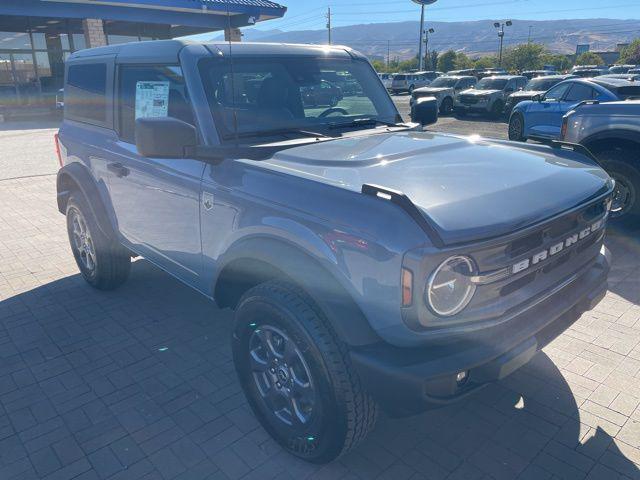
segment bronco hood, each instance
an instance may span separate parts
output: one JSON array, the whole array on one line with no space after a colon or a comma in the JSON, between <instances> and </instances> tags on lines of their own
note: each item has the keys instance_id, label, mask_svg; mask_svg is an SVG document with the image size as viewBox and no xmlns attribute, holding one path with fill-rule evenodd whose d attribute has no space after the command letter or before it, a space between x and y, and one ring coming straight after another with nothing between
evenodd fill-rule
<instances>
[{"instance_id":1,"label":"bronco hood","mask_svg":"<svg viewBox=\"0 0 640 480\"><path fill-rule=\"evenodd\" d=\"M373 184L405 193L432 224L445 244L461 243L503 235L547 219L608 191L611 187L611 180L605 172L585 157L569 151L483 139L478 137L464 137L426 132L405 132L362 135L315 143L282 151L260 164L266 167L359 192L364 184Z\"/></svg>"}]
</instances>

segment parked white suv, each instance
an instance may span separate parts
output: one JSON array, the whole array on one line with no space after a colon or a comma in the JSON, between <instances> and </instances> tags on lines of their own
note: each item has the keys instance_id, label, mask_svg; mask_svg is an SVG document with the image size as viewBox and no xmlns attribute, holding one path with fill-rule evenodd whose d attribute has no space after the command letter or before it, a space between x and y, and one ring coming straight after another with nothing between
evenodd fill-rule
<instances>
[{"instance_id":1,"label":"parked white suv","mask_svg":"<svg viewBox=\"0 0 640 480\"><path fill-rule=\"evenodd\" d=\"M463 91L455 98L454 107L456 115L463 115L468 112L476 112L489 114L496 118L502 116L506 100L509 95L524 88L528 81L525 76L502 75L498 76L486 77L480 80L473 88Z\"/></svg>"},{"instance_id":2,"label":"parked white suv","mask_svg":"<svg viewBox=\"0 0 640 480\"><path fill-rule=\"evenodd\" d=\"M411 94L414 89L426 86L438 77L438 73L434 71L427 71L429 72L406 73L397 74L393 78L391 89L392 93L398 93L407 92Z\"/></svg>"},{"instance_id":3,"label":"parked white suv","mask_svg":"<svg viewBox=\"0 0 640 480\"><path fill-rule=\"evenodd\" d=\"M454 100L460 92L473 87L478 81L476 77L472 76L450 76L446 75L435 79L429 86L418 88L413 91L410 103L411 107L419 98L428 97L435 97L438 102L438 107L441 114L450 114L453 110L454 104Z\"/></svg>"},{"instance_id":4,"label":"parked white suv","mask_svg":"<svg viewBox=\"0 0 640 480\"><path fill-rule=\"evenodd\" d=\"M387 90L391 90L393 79L393 77L397 74L387 73L378 73L378 76L383 84L383 85Z\"/></svg>"}]
</instances>

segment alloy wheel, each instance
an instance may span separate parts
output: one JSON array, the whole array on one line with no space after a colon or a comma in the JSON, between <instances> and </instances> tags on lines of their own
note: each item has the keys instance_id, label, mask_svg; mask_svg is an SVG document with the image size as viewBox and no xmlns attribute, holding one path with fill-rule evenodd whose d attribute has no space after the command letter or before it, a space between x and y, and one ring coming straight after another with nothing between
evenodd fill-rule
<instances>
[{"instance_id":1,"label":"alloy wheel","mask_svg":"<svg viewBox=\"0 0 640 480\"><path fill-rule=\"evenodd\" d=\"M611 214L613 218L623 216L636 201L636 190L633 184L626 178L613 172L612 175L616 183L612 201Z\"/></svg>"},{"instance_id":2,"label":"alloy wheel","mask_svg":"<svg viewBox=\"0 0 640 480\"><path fill-rule=\"evenodd\" d=\"M281 329L268 325L260 325L251 334L249 341L249 356L251 373L261 399L269 412L286 426L296 429L304 429L311 421L316 400L316 391L310 370L303 356L295 342Z\"/></svg>"},{"instance_id":3,"label":"alloy wheel","mask_svg":"<svg viewBox=\"0 0 640 480\"><path fill-rule=\"evenodd\" d=\"M509 124L509 136L508 134L510 140L521 140L522 138L523 129L521 117L517 113L511 120Z\"/></svg>"},{"instance_id":4,"label":"alloy wheel","mask_svg":"<svg viewBox=\"0 0 640 480\"><path fill-rule=\"evenodd\" d=\"M97 263L95 246L89 229L86 220L81 212L74 208L72 212L71 223L71 231L73 240L72 245L78 255L83 266L89 273L93 273L95 271Z\"/></svg>"}]
</instances>

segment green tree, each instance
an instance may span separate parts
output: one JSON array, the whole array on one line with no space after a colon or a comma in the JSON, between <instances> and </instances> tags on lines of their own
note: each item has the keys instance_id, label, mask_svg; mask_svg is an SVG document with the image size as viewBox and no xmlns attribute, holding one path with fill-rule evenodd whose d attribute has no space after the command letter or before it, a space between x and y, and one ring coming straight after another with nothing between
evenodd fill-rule
<instances>
[{"instance_id":1,"label":"green tree","mask_svg":"<svg viewBox=\"0 0 640 480\"><path fill-rule=\"evenodd\" d=\"M534 43L524 43L508 49L503 56L503 65L507 70L518 71L539 69L543 66L542 58L546 48L542 45Z\"/></svg>"},{"instance_id":2,"label":"green tree","mask_svg":"<svg viewBox=\"0 0 640 480\"><path fill-rule=\"evenodd\" d=\"M440 55L438 59L437 66L437 70L445 72L456 69L456 62L458 55L454 50L448 50Z\"/></svg>"},{"instance_id":3,"label":"green tree","mask_svg":"<svg viewBox=\"0 0 640 480\"><path fill-rule=\"evenodd\" d=\"M603 59L597 54L593 52L588 51L583 53L576 58L575 65L604 65Z\"/></svg>"},{"instance_id":4,"label":"green tree","mask_svg":"<svg viewBox=\"0 0 640 480\"><path fill-rule=\"evenodd\" d=\"M462 52L458 52L454 64L454 69L460 70L461 69L469 69L474 67L474 63L467 55Z\"/></svg>"},{"instance_id":5,"label":"green tree","mask_svg":"<svg viewBox=\"0 0 640 480\"><path fill-rule=\"evenodd\" d=\"M474 60L474 68L481 69L492 68L496 67L498 62L497 58L494 54L493 56L486 56L478 58Z\"/></svg>"},{"instance_id":6,"label":"green tree","mask_svg":"<svg viewBox=\"0 0 640 480\"><path fill-rule=\"evenodd\" d=\"M574 65L569 55L556 54L546 53L542 55L542 65L553 65L557 71L561 72L569 69Z\"/></svg>"},{"instance_id":7,"label":"green tree","mask_svg":"<svg viewBox=\"0 0 640 480\"><path fill-rule=\"evenodd\" d=\"M418 61L417 57L414 57L414 58L407 60L399 62L396 70L400 72L404 72L408 71L415 70L418 68Z\"/></svg>"},{"instance_id":8,"label":"green tree","mask_svg":"<svg viewBox=\"0 0 640 480\"><path fill-rule=\"evenodd\" d=\"M630 44L622 49L620 53L620 57L617 63L622 64L633 64L635 65L640 64L640 38L636 39Z\"/></svg>"},{"instance_id":9,"label":"green tree","mask_svg":"<svg viewBox=\"0 0 640 480\"><path fill-rule=\"evenodd\" d=\"M381 73L387 72L388 70L386 63L380 60L375 59L371 62L376 72Z\"/></svg>"},{"instance_id":10,"label":"green tree","mask_svg":"<svg viewBox=\"0 0 640 480\"><path fill-rule=\"evenodd\" d=\"M437 66L438 62L439 54L436 50L431 50L433 51L427 52L425 60L425 70L435 70Z\"/></svg>"}]
</instances>

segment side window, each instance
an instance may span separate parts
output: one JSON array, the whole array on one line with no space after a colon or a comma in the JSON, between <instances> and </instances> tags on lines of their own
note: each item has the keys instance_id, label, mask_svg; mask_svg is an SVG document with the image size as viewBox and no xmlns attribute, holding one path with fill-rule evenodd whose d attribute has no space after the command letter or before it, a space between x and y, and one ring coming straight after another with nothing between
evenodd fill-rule
<instances>
[{"instance_id":1,"label":"side window","mask_svg":"<svg viewBox=\"0 0 640 480\"><path fill-rule=\"evenodd\" d=\"M65 91L65 117L99 125L104 124L106 120L107 67L106 63L87 63L69 65L67 73L67 81Z\"/></svg>"},{"instance_id":2,"label":"side window","mask_svg":"<svg viewBox=\"0 0 640 480\"><path fill-rule=\"evenodd\" d=\"M565 84L560 84L550 89L544 96L544 100L549 101L560 101L566 92L572 85L572 83L563 83Z\"/></svg>"},{"instance_id":3,"label":"side window","mask_svg":"<svg viewBox=\"0 0 640 480\"><path fill-rule=\"evenodd\" d=\"M517 89L520 89L524 88L527 82L528 81L524 78L522 78L517 80Z\"/></svg>"},{"instance_id":4,"label":"side window","mask_svg":"<svg viewBox=\"0 0 640 480\"><path fill-rule=\"evenodd\" d=\"M565 101L570 102L578 102L586 100L592 99L594 95L594 89L587 85L579 83L574 83L565 98Z\"/></svg>"},{"instance_id":5,"label":"side window","mask_svg":"<svg viewBox=\"0 0 640 480\"><path fill-rule=\"evenodd\" d=\"M172 117L191 124L195 124L193 113L181 68L177 66L120 66L119 71L118 104L119 136L121 140L131 143L135 142L135 121L139 118L162 117Z\"/></svg>"}]
</instances>

